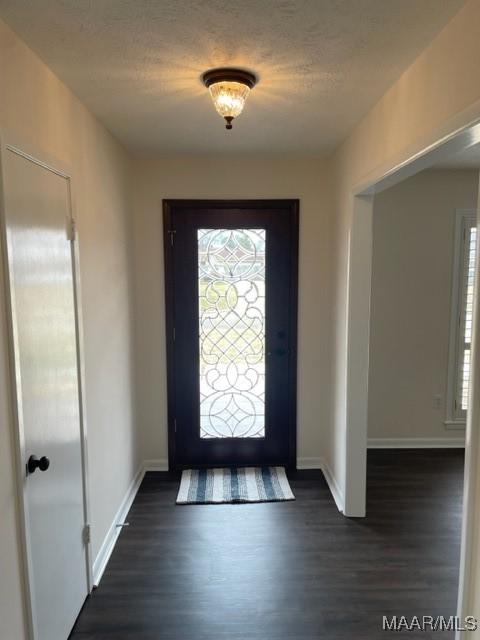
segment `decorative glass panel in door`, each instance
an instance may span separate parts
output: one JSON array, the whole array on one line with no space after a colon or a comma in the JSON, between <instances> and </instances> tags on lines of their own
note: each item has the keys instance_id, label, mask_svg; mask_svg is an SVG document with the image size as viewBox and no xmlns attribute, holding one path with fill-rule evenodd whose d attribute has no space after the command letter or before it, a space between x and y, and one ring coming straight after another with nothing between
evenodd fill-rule
<instances>
[{"instance_id":1,"label":"decorative glass panel in door","mask_svg":"<svg viewBox=\"0 0 480 640\"><path fill-rule=\"evenodd\" d=\"M275 464L295 465L297 261L298 222L297 201L166 201L164 205L166 269L169 414L169 467Z\"/></svg>"},{"instance_id":2,"label":"decorative glass panel in door","mask_svg":"<svg viewBox=\"0 0 480 640\"><path fill-rule=\"evenodd\" d=\"M200 432L202 438L251 437L264 437L265 431L265 229L198 229L198 262L200 361Z\"/></svg>"}]
</instances>

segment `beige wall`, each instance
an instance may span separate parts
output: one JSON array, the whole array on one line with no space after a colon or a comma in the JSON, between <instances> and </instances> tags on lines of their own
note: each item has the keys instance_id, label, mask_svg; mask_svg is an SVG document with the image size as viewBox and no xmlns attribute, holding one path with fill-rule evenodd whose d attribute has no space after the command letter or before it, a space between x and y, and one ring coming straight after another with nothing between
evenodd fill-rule
<instances>
[{"instance_id":1,"label":"beige wall","mask_svg":"<svg viewBox=\"0 0 480 640\"><path fill-rule=\"evenodd\" d=\"M347 265L355 186L378 176L471 119L480 116L480 78L477 67L480 56L480 2L468 0L464 8L376 105L332 157L335 192L332 206L329 197L329 175L326 163L308 158L191 157L135 161L134 251L135 255L136 362L138 369L138 420L144 458L165 458L166 454L165 358L162 261L161 198L299 197L301 201L301 236L299 354L299 455L306 457L325 455L340 489L344 491L346 474L346 371ZM87 376L87 391L92 497L94 552L139 460L132 423L131 327L129 287L128 158L118 145L67 90L7 28L0 24L0 126L18 133L30 143L72 165L76 187L81 248ZM0 521L0 614L2 638L19 640L23 638L12 459L7 403L4 313L0 319L0 499L2 514Z\"/></svg>"},{"instance_id":2,"label":"beige wall","mask_svg":"<svg viewBox=\"0 0 480 640\"><path fill-rule=\"evenodd\" d=\"M354 194L359 185L375 181L402 163L458 129L480 118L480 78L477 67L480 56L480 3L476 0L468 0L462 9L375 106L334 154L331 160L335 178L333 246L334 344L332 375L334 397L332 418L325 454L341 491L345 489L349 472L346 463L347 440L351 437L347 433L346 413L347 405L347 364L348 254L355 205ZM474 586L471 601L480 602L480 551L473 554L471 582ZM473 487L472 505L477 504L480 493L478 487ZM476 464L480 452L477 448L471 455ZM467 601L466 607L470 614L474 612ZM475 539L476 548L480 549L478 535Z\"/></svg>"},{"instance_id":3,"label":"beige wall","mask_svg":"<svg viewBox=\"0 0 480 640\"><path fill-rule=\"evenodd\" d=\"M93 552L95 556L139 463L133 417L132 350L132 317L130 291L130 245L129 159L121 147L47 68L4 24L0 22L0 126L32 147L70 166L72 170L81 257L82 299L85 349L86 388ZM24 635L15 497L12 441L8 406L9 402L7 379L5 313L1 308L0 326L0 636L5 640L22 640Z\"/></svg>"},{"instance_id":4,"label":"beige wall","mask_svg":"<svg viewBox=\"0 0 480 640\"><path fill-rule=\"evenodd\" d=\"M300 198L299 331L298 374L298 457L303 458L321 457L323 450L322 443L330 413L330 333L331 317L330 292L330 217L329 182L325 164L318 159L307 157L250 156L218 157L136 158L134 179L135 191L134 227L136 266L136 294L137 326L138 421L142 434L142 449L145 459L167 459L166 374L163 253L162 246L162 198Z\"/></svg>"},{"instance_id":5,"label":"beige wall","mask_svg":"<svg viewBox=\"0 0 480 640\"><path fill-rule=\"evenodd\" d=\"M370 359L368 415L368 438L459 438L463 433L445 429L446 410L445 403L447 382L455 219L455 209L476 209L478 186L478 171L458 171L438 170L423 172L379 194L374 201ZM434 408L433 398L439 394L443 399L442 408Z\"/></svg>"},{"instance_id":6,"label":"beige wall","mask_svg":"<svg viewBox=\"0 0 480 640\"><path fill-rule=\"evenodd\" d=\"M346 427L347 333L348 252L353 218L354 194L358 186L375 180L446 135L480 116L480 78L475 67L480 55L478 32L480 25L480 3L475 0L468 0L462 9L356 127L331 158L334 178L334 219L332 255L333 265L334 348L332 373L333 379L333 410L325 455L341 491L345 490L348 469L345 456L347 437Z\"/></svg>"}]
</instances>

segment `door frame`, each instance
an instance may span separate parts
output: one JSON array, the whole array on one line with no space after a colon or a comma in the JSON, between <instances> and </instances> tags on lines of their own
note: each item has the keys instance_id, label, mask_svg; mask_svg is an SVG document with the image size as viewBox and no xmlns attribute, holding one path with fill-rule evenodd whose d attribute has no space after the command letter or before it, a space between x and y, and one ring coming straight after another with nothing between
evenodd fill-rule
<instances>
[{"instance_id":1,"label":"door frame","mask_svg":"<svg viewBox=\"0 0 480 640\"><path fill-rule=\"evenodd\" d=\"M370 321L370 310L374 195L461 151L467 150L480 142L480 101L453 118L418 148L407 149L399 158L353 187L348 205L351 223L348 253L346 322L346 389L344 399L346 407L346 448L345 504L344 515L365 517L366 495L366 474ZM477 256L472 343L472 369L466 431L460 570L458 587L457 614L460 620L471 613L472 581L472 562L475 558L475 544L478 525L478 499L480 488L477 477L480 466L480 388L476 381L480 375L480 257ZM458 630L455 635L456 640L466 637L466 632ZM480 226L480 201L477 205L477 226Z\"/></svg>"},{"instance_id":2,"label":"door frame","mask_svg":"<svg viewBox=\"0 0 480 640\"><path fill-rule=\"evenodd\" d=\"M480 142L480 102L456 116L416 147L405 150L402 154L352 187L347 206L350 225L349 230L346 284L347 296L344 320L346 329L345 350L345 369L343 402L345 409L345 471L343 479L344 493L343 514L352 517L364 517L366 510L366 472L369 364L371 279L373 242L373 217L374 195L462 151L467 150ZM465 481L466 487L474 485L473 471L469 463L469 446L473 452L476 445L476 430L471 429L466 445L467 459ZM468 513L464 510L464 525L467 529ZM472 408L475 404L473 397L477 395L472 388ZM477 330L474 318L473 341ZM477 364L480 368L480 351ZM480 449L480 436L477 443ZM477 274L480 268L478 263Z\"/></svg>"},{"instance_id":3,"label":"door frame","mask_svg":"<svg viewBox=\"0 0 480 640\"><path fill-rule=\"evenodd\" d=\"M172 227L172 210L185 208L194 209L214 208L229 209L247 208L261 210L279 207L290 210L292 218L292 267L290 273L290 287L292 303L289 310L289 327L293 338L290 352L289 385L288 446L289 447L288 468L295 469L297 457L297 381L298 321L298 256L299 234L299 199L163 199L163 224L165 291L167 376L168 470L179 470L175 456L175 417L176 413L175 402L175 385L174 298L173 244L175 231Z\"/></svg>"},{"instance_id":4,"label":"door frame","mask_svg":"<svg viewBox=\"0 0 480 640\"><path fill-rule=\"evenodd\" d=\"M25 474L26 458L24 428L21 412L18 411L18 386L15 362L16 347L15 343L11 302L10 271L8 261L5 200L4 195L6 154L10 151L66 180L68 193L69 218L66 222L66 233L71 233L71 257L74 299L79 407L82 479L83 509L85 532L91 523L88 485L88 461L85 384L84 339L82 316L79 243L76 231L75 202L71 170L63 163L43 152L35 150L28 144L4 130L0 131L0 249L2 254L3 280L2 284L5 294L5 322L7 333L9 387L8 394L10 401L9 411L12 434L12 443L15 450L15 467L17 498L17 514L20 532L20 553L23 566L23 589L28 639L37 640L37 632L29 521L26 496ZM92 555L90 535L85 537L85 564L88 592L93 589Z\"/></svg>"}]
</instances>

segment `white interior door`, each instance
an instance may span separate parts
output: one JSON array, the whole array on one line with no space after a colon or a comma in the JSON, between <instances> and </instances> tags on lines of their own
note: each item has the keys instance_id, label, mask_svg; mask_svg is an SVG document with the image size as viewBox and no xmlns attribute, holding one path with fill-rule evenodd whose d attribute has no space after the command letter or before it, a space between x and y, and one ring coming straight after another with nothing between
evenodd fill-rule
<instances>
[{"instance_id":1,"label":"white interior door","mask_svg":"<svg viewBox=\"0 0 480 640\"><path fill-rule=\"evenodd\" d=\"M40 467L29 474L25 468L23 489L33 633L36 640L66 640L88 592L86 544L84 540L85 522L76 325L72 250L67 231L70 214L70 196L68 179L7 147L3 155L4 201L18 418L22 460L26 466L31 456L38 456Z\"/></svg>"}]
</instances>

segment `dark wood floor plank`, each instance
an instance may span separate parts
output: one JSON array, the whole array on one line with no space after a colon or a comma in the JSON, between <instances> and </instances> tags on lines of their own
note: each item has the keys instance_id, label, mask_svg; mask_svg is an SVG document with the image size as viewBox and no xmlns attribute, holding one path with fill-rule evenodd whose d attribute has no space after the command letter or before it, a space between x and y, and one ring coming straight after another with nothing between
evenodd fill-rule
<instances>
[{"instance_id":1,"label":"dark wood floor plank","mask_svg":"<svg viewBox=\"0 0 480 640\"><path fill-rule=\"evenodd\" d=\"M163 473L147 473L128 517L131 526L122 532L99 588L88 598L70 640L310 640L321 638L332 640L373 640L391 637L393 632L382 631L382 615L454 615L456 605L462 504L463 452L459 450L369 451L367 515L366 519L348 519L339 514L320 471L292 473L290 479L297 501L267 504L174 506L179 477ZM453 638L453 632L411 633L408 638Z\"/></svg>"}]
</instances>

